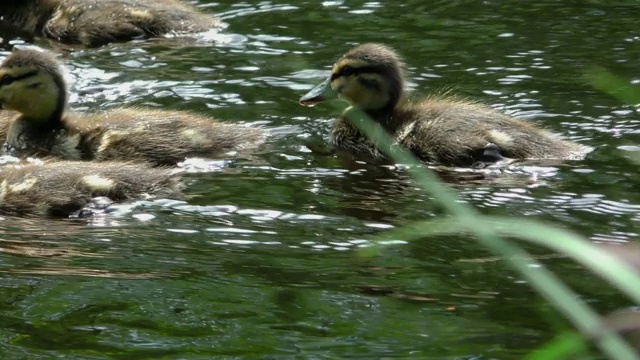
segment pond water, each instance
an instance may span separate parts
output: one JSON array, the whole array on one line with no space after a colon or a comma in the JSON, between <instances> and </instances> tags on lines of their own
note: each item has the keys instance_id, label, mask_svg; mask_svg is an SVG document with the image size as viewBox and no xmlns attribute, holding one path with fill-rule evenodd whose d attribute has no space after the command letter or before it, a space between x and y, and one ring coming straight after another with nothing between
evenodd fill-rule
<instances>
[{"instance_id":1,"label":"pond water","mask_svg":"<svg viewBox=\"0 0 640 360\"><path fill-rule=\"evenodd\" d=\"M530 120L597 149L585 161L514 166L484 180L455 176L450 182L463 199L487 214L512 215L554 222L598 242L636 241L640 216L640 186L635 165L625 158L636 151L640 123L636 106L623 104L587 85L583 74L592 65L603 66L639 85L640 36L634 4L622 1L433 1L373 2L359 1L289 2L200 0L203 11L219 14L230 26L222 32L191 39L167 39L117 44L89 50L58 48L70 73L72 109L96 111L128 104L191 110L218 118L266 126L274 135L268 147L254 156L204 164L208 170L187 175L187 202L158 199L124 204L89 219L54 220L3 218L0 222L0 353L3 359L161 359L261 358L266 359L404 358L463 359L518 359L570 326L499 258L494 258L471 238L431 237L410 243L389 242L378 256L362 256L375 234L407 223L446 215L431 197L413 185L402 169L369 165L353 170L337 159L309 152L306 142L327 136L335 113L331 107L300 108L296 100L325 76L336 58L358 42L386 42L405 56L412 88L421 96L444 88ZM574 263L538 249L546 264L602 312L628 304L614 290ZM31 42L3 36L3 58L13 45ZM38 39L36 45L52 47Z\"/></svg>"}]
</instances>

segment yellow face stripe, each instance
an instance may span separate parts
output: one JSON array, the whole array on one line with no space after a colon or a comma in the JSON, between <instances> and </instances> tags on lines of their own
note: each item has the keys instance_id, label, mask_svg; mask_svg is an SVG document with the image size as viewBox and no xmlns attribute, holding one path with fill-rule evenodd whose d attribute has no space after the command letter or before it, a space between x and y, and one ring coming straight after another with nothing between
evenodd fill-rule
<instances>
[{"instance_id":1,"label":"yellow face stripe","mask_svg":"<svg viewBox=\"0 0 640 360\"><path fill-rule=\"evenodd\" d=\"M35 68L31 67L18 67L16 68L12 68L0 69L0 87L12 84L12 83L32 77L38 74L39 71Z\"/></svg>"},{"instance_id":2,"label":"yellow face stripe","mask_svg":"<svg viewBox=\"0 0 640 360\"><path fill-rule=\"evenodd\" d=\"M345 60L338 61L334 66L332 70L332 74L339 74L344 67L348 66L355 69L362 68L366 67L371 65L369 63L363 60L351 59L343 59Z\"/></svg>"}]
</instances>

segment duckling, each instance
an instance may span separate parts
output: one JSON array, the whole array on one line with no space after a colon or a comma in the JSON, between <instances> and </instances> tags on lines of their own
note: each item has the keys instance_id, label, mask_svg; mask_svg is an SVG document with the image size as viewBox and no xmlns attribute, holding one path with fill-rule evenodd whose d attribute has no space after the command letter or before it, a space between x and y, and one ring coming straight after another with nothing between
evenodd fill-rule
<instances>
[{"instance_id":1,"label":"duckling","mask_svg":"<svg viewBox=\"0 0 640 360\"><path fill-rule=\"evenodd\" d=\"M178 34L203 32L207 30L224 26L220 20L212 16L198 12L193 6L178 0L3 0L0 4L1 22L33 36L41 36L67 44L78 44L88 47L96 47L112 42L128 41L133 39L154 37L173 33Z\"/></svg>"},{"instance_id":2,"label":"duckling","mask_svg":"<svg viewBox=\"0 0 640 360\"><path fill-rule=\"evenodd\" d=\"M422 161L454 166L475 166L480 162L494 162L503 158L522 159L580 159L592 148L562 139L556 135L524 121L509 116L484 105L447 96L431 96L424 100L416 103L406 99L403 92L404 82L404 64L399 55L391 48L382 44L366 43L351 49L336 62L328 79L311 90L299 100L301 105L312 106L329 98L340 96L367 114L378 123L392 136L395 143L410 151ZM336 121L329 140L335 148L359 153L363 152L378 158L384 158L370 141L346 119L347 109Z\"/></svg>"},{"instance_id":3,"label":"duckling","mask_svg":"<svg viewBox=\"0 0 640 360\"><path fill-rule=\"evenodd\" d=\"M61 73L61 65L51 53L28 49L15 51L0 64L0 107L20 113L11 121L5 145L5 152L15 156L50 156L71 160L133 160L146 161L156 165L173 165L187 157L197 156L212 157L233 151L245 150L257 147L265 140L265 131L259 128L216 122L212 119L188 112L138 108L119 108L91 114L76 114L66 110L67 100L66 85Z\"/></svg>"},{"instance_id":4,"label":"duckling","mask_svg":"<svg viewBox=\"0 0 640 360\"><path fill-rule=\"evenodd\" d=\"M0 142L3 143L6 141L8 131L11 123L13 119L16 115L16 113L9 111L4 110L0 110Z\"/></svg>"},{"instance_id":5,"label":"duckling","mask_svg":"<svg viewBox=\"0 0 640 360\"><path fill-rule=\"evenodd\" d=\"M113 201L122 201L141 197L145 195L152 195L178 199L182 198L178 173L169 169L122 162L111 162L95 163L76 161L58 161L41 164L27 163L0 167L0 212L4 215L21 215L65 217L87 206L93 197L104 196Z\"/></svg>"}]
</instances>

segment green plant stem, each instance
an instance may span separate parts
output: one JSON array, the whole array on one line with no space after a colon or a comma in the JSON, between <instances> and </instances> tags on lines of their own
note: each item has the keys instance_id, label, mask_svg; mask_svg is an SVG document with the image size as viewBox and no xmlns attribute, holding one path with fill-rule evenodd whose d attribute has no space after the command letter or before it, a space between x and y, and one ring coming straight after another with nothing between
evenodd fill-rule
<instances>
[{"instance_id":1,"label":"green plant stem","mask_svg":"<svg viewBox=\"0 0 640 360\"><path fill-rule=\"evenodd\" d=\"M528 253L519 247L499 238L491 227L478 226L471 229L482 244L495 253L504 256L510 265L520 273L540 294L556 306L577 328L587 334L593 334L600 330L601 337L593 339L603 352L613 359L638 359L637 353L616 333L604 328L598 315L578 299L577 295L561 282L558 278L539 263L531 258ZM343 115L370 139L374 140L379 149L397 162L410 165L409 170L414 179L426 190L432 193L436 199L442 206L459 220L463 222L471 221L481 215L478 211L460 201L453 191L443 184L439 180L431 171L427 169L410 153L406 151L392 151L394 144L390 137L380 125L369 119L368 115L355 107L350 106L343 111ZM518 259L528 259L529 265Z\"/></svg>"},{"instance_id":2,"label":"green plant stem","mask_svg":"<svg viewBox=\"0 0 640 360\"><path fill-rule=\"evenodd\" d=\"M481 227L490 228L493 233L525 240L554 250L571 257L588 268L596 270L599 275L622 291L635 302L640 304L640 278L632 267L608 253L597 248L579 236L568 231L556 228L552 225L526 219L516 219L498 216L486 216L482 215L471 219L462 220L458 218L425 221L407 225L399 230L391 230L384 234L385 238L390 237L406 240L418 239L427 235L435 235L468 233L475 232L474 227Z\"/></svg>"},{"instance_id":3,"label":"green plant stem","mask_svg":"<svg viewBox=\"0 0 640 360\"><path fill-rule=\"evenodd\" d=\"M586 73L587 80L592 86L601 91L619 99L625 103L630 104L636 104L640 103L640 88L619 77L600 67L591 67Z\"/></svg>"}]
</instances>

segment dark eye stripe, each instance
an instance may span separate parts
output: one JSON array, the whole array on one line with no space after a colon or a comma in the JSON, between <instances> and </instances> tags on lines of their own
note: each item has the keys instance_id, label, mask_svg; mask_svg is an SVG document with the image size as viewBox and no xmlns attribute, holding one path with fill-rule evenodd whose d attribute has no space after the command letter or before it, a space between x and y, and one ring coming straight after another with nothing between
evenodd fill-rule
<instances>
[{"instance_id":1,"label":"dark eye stripe","mask_svg":"<svg viewBox=\"0 0 640 360\"><path fill-rule=\"evenodd\" d=\"M21 75L15 77L8 74L6 74L0 78L0 86L8 85L14 82L15 81L25 79L34 76L39 72L35 70L34 71L28 72Z\"/></svg>"},{"instance_id":2,"label":"dark eye stripe","mask_svg":"<svg viewBox=\"0 0 640 360\"><path fill-rule=\"evenodd\" d=\"M380 68L372 66L352 67L346 66L342 68L338 72L331 74L331 81L343 76L357 75L361 74L372 73L380 74L383 72ZM346 73L342 70L346 68L350 69Z\"/></svg>"},{"instance_id":3,"label":"dark eye stripe","mask_svg":"<svg viewBox=\"0 0 640 360\"><path fill-rule=\"evenodd\" d=\"M362 78L358 78L358 81L364 86L374 90L380 91L381 89L380 85L377 80Z\"/></svg>"}]
</instances>

